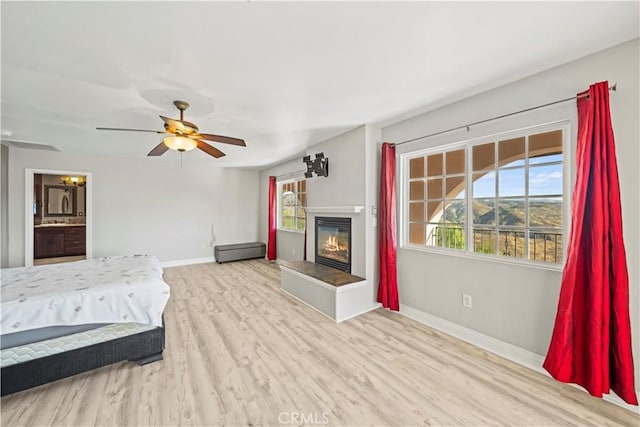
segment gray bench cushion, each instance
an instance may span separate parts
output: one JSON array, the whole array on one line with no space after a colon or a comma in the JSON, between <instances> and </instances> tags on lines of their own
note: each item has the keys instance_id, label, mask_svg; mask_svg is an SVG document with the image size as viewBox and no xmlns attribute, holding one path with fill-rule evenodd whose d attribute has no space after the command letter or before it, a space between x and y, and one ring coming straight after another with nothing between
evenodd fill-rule
<instances>
[{"instance_id":1,"label":"gray bench cushion","mask_svg":"<svg viewBox=\"0 0 640 427\"><path fill-rule=\"evenodd\" d=\"M266 253L266 244L259 242L252 242L249 243L222 245L215 246L214 251L214 255L217 262L220 263L230 261L258 258L264 258Z\"/></svg>"}]
</instances>

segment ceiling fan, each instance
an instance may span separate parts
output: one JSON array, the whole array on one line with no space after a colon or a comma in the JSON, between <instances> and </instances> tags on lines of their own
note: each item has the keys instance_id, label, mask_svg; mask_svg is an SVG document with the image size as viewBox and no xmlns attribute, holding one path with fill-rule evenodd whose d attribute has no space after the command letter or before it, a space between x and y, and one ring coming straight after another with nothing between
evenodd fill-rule
<instances>
[{"instance_id":1,"label":"ceiling fan","mask_svg":"<svg viewBox=\"0 0 640 427\"><path fill-rule=\"evenodd\" d=\"M160 134L167 134L163 141L149 152L147 156L160 156L170 149L181 152L190 151L197 148L218 159L226 154L204 141L209 141L240 146L246 146L245 141L241 139L218 135L200 133L198 127L193 123L183 120L184 111L190 106L187 102L176 100L173 103L180 112L180 120L161 116L160 117L164 122L165 131L137 129L97 127L97 130L119 131L142 132L148 132Z\"/></svg>"}]
</instances>

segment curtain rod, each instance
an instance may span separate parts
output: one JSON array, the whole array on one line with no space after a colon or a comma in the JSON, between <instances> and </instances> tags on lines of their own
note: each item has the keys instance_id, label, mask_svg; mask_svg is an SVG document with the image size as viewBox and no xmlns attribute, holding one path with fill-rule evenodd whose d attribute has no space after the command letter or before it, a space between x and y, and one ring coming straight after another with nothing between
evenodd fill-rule
<instances>
[{"instance_id":1,"label":"curtain rod","mask_svg":"<svg viewBox=\"0 0 640 427\"><path fill-rule=\"evenodd\" d=\"M283 178L292 178L295 176L301 175L305 173L307 171L303 169L304 170L300 170L284 174L276 176L276 180L279 180Z\"/></svg>"},{"instance_id":2,"label":"curtain rod","mask_svg":"<svg viewBox=\"0 0 640 427\"><path fill-rule=\"evenodd\" d=\"M466 129L469 131L471 126L481 124L495 120L504 118L538 109L561 103L581 98L589 97L588 93L585 94L574 96L540 105L509 113L475 122L465 125L452 128L427 135L392 144L396 146L401 145L436 136L457 130ZM608 88L611 91L617 91L617 82Z\"/></svg>"}]
</instances>

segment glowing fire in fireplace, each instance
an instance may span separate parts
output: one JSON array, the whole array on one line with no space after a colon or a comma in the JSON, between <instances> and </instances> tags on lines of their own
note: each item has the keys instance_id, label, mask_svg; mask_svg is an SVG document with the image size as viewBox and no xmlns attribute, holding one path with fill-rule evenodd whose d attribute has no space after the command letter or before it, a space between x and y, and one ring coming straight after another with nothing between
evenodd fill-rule
<instances>
[{"instance_id":1,"label":"glowing fire in fireplace","mask_svg":"<svg viewBox=\"0 0 640 427\"><path fill-rule=\"evenodd\" d=\"M346 250L348 249L346 245L344 244L341 245L338 240L337 236L330 235L326 241L325 239L324 246L324 250L328 252L337 252L342 250Z\"/></svg>"}]
</instances>

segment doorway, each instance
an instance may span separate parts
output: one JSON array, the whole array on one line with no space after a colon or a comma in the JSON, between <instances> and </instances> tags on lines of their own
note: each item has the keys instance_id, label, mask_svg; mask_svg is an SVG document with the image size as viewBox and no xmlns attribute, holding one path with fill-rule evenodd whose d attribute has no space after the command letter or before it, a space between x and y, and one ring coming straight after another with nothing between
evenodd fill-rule
<instances>
[{"instance_id":1,"label":"doorway","mask_svg":"<svg viewBox=\"0 0 640 427\"><path fill-rule=\"evenodd\" d=\"M77 261L92 258L91 232L92 228L92 213L91 174L86 172L41 170L27 169L26 174L25 198L26 202L25 217L25 266Z\"/></svg>"}]
</instances>

